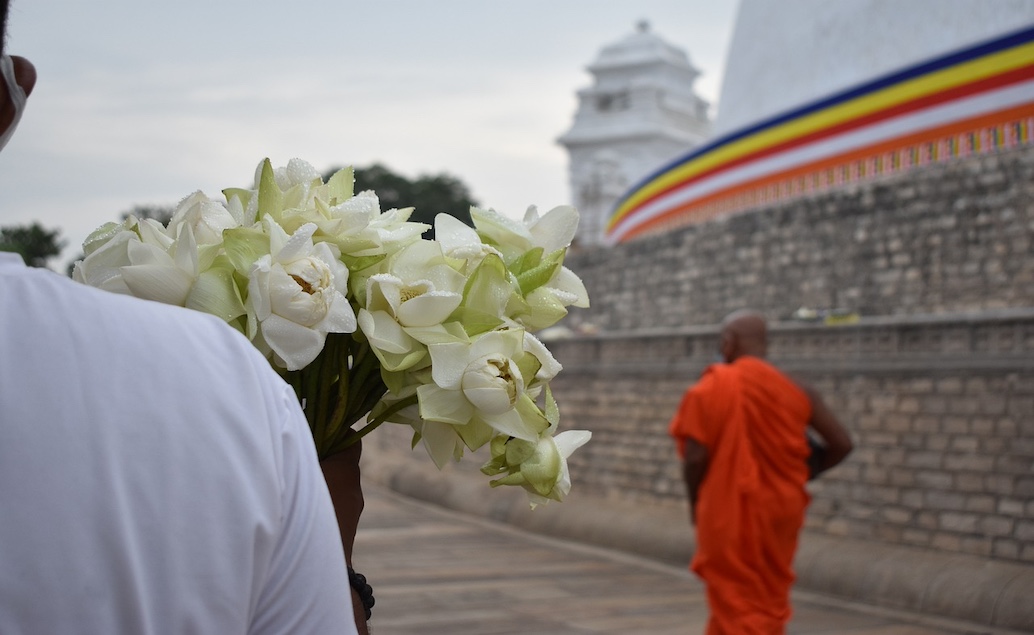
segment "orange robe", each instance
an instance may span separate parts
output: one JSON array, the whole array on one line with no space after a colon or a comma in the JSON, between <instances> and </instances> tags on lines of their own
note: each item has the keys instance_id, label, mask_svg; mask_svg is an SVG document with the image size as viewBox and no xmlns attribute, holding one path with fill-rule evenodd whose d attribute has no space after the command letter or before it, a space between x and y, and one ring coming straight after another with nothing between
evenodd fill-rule
<instances>
[{"instance_id":1,"label":"orange robe","mask_svg":"<svg viewBox=\"0 0 1034 635\"><path fill-rule=\"evenodd\" d=\"M795 578L792 563L809 498L804 486L808 477L806 428L812 414L808 395L777 369L759 358L743 357L730 364L716 364L708 368L698 383L687 391L669 427L682 456L685 438L691 438L708 449L708 466L698 491L696 514L697 548L690 568L705 581L711 612L707 635L782 635L791 614L789 592Z\"/></svg>"}]
</instances>

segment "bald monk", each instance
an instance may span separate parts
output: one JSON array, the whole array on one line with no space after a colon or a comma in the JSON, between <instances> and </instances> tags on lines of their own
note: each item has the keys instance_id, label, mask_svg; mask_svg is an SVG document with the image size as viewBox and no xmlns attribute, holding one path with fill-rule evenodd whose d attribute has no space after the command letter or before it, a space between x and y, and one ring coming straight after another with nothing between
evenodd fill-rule
<instances>
[{"instance_id":1,"label":"bald monk","mask_svg":"<svg viewBox=\"0 0 1034 635\"><path fill-rule=\"evenodd\" d=\"M683 474L688 491L691 523L696 527L697 549L690 567L706 583L710 614L707 635L782 635L791 615L789 593L795 577L791 567L809 498L804 483L842 461L853 448L850 436L814 391L791 380L765 360L767 349L766 321L757 313L742 311L728 316L721 327L721 353L726 363L710 365L696 385L688 389L669 427L683 463ZM823 442L811 445L806 432L810 426Z\"/></svg>"}]
</instances>

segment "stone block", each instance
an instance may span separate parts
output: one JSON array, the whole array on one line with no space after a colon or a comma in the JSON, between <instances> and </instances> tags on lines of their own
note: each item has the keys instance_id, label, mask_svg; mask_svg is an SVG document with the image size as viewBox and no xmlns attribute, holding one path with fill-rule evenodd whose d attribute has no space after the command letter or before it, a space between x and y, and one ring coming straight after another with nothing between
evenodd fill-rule
<instances>
[{"instance_id":1,"label":"stone block","mask_svg":"<svg viewBox=\"0 0 1034 635\"><path fill-rule=\"evenodd\" d=\"M1010 444L1006 441L1008 440L998 437L991 437L982 439L981 444L981 450L986 453L994 455L1005 451Z\"/></svg>"},{"instance_id":2,"label":"stone block","mask_svg":"<svg viewBox=\"0 0 1034 635\"><path fill-rule=\"evenodd\" d=\"M949 470L956 471L985 472L989 472L993 469L995 462L995 457L977 454L959 454L953 453L944 456L944 467Z\"/></svg>"},{"instance_id":3,"label":"stone block","mask_svg":"<svg viewBox=\"0 0 1034 635\"><path fill-rule=\"evenodd\" d=\"M1021 520L1016 523L1015 528L1015 537L1016 539L1026 543L1032 543L1031 546L1034 546L1034 520Z\"/></svg>"},{"instance_id":4,"label":"stone block","mask_svg":"<svg viewBox=\"0 0 1034 635\"><path fill-rule=\"evenodd\" d=\"M995 557L1008 560L1018 559L1020 554L1020 549L1018 541L1007 539L995 539L992 553Z\"/></svg>"},{"instance_id":5,"label":"stone block","mask_svg":"<svg viewBox=\"0 0 1034 635\"><path fill-rule=\"evenodd\" d=\"M951 510L960 511L966 509L966 496L960 493L953 491L947 491L927 490L924 497L926 506L932 510Z\"/></svg>"},{"instance_id":6,"label":"stone block","mask_svg":"<svg viewBox=\"0 0 1034 635\"><path fill-rule=\"evenodd\" d=\"M939 526L943 531L947 531L961 533L976 533L980 516L976 514L953 512L942 512L939 516Z\"/></svg>"},{"instance_id":7,"label":"stone block","mask_svg":"<svg viewBox=\"0 0 1034 635\"><path fill-rule=\"evenodd\" d=\"M896 487L909 487L916 484L916 475L914 470L902 468L893 468L890 472L890 483Z\"/></svg>"},{"instance_id":8,"label":"stone block","mask_svg":"<svg viewBox=\"0 0 1034 635\"><path fill-rule=\"evenodd\" d=\"M1013 530L1015 525L1015 519L1002 516L985 516L978 521L978 525L980 533L986 536L995 537L1009 537L1013 534Z\"/></svg>"},{"instance_id":9,"label":"stone block","mask_svg":"<svg viewBox=\"0 0 1034 635\"><path fill-rule=\"evenodd\" d=\"M1005 455L996 457L994 464L995 471L1019 475L1027 475L1034 474L1034 457L1011 455ZM1022 479L1019 487L1024 487L1024 482Z\"/></svg>"},{"instance_id":10,"label":"stone block","mask_svg":"<svg viewBox=\"0 0 1034 635\"><path fill-rule=\"evenodd\" d=\"M1021 477L1016 480L1016 495L1021 497L1034 498L1034 476L1030 476L1026 477Z\"/></svg>"},{"instance_id":11,"label":"stone block","mask_svg":"<svg viewBox=\"0 0 1034 635\"><path fill-rule=\"evenodd\" d=\"M953 451L958 452L975 453L979 448L981 439L976 436L956 436L952 438L950 447ZM974 434L980 434L975 431L974 429Z\"/></svg>"},{"instance_id":12,"label":"stone block","mask_svg":"<svg viewBox=\"0 0 1034 635\"><path fill-rule=\"evenodd\" d=\"M1023 546L1020 556L1020 561L1030 562L1034 562L1034 544L1028 544Z\"/></svg>"},{"instance_id":13,"label":"stone block","mask_svg":"<svg viewBox=\"0 0 1034 635\"><path fill-rule=\"evenodd\" d=\"M931 540L931 546L935 548L947 551L958 552L961 548L961 537L953 533L947 533L939 532L934 534Z\"/></svg>"},{"instance_id":14,"label":"stone block","mask_svg":"<svg viewBox=\"0 0 1034 635\"><path fill-rule=\"evenodd\" d=\"M920 400L914 397L907 397L900 399L898 406L898 412L909 414L915 414L921 412L921 404Z\"/></svg>"},{"instance_id":15,"label":"stone block","mask_svg":"<svg viewBox=\"0 0 1034 635\"><path fill-rule=\"evenodd\" d=\"M1021 517L1025 515L1024 506L1024 501L1016 499L1003 498L998 500L997 513L1008 516L1017 517Z\"/></svg>"},{"instance_id":16,"label":"stone block","mask_svg":"<svg viewBox=\"0 0 1034 635\"><path fill-rule=\"evenodd\" d=\"M911 468L923 468L938 469L944 466L944 456L938 452L929 452L913 451L906 454L904 464Z\"/></svg>"},{"instance_id":17,"label":"stone block","mask_svg":"<svg viewBox=\"0 0 1034 635\"><path fill-rule=\"evenodd\" d=\"M880 512L880 517L884 520L888 522L900 525L906 525L911 522L913 515L913 511L899 507L892 507L888 506L881 509Z\"/></svg>"},{"instance_id":18,"label":"stone block","mask_svg":"<svg viewBox=\"0 0 1034 635\"><path fill-rule=\"evenodd\" d=\"M1004 437L1017 437L1019 428L1015 420L1011 418L1004 418L997 421L997 435Z\"/></svg>"},{"instance_id":19,"label":"stone block","mask_svg":"<svg viewBox=\"0 0 1034 635\"><path fill-rule=\"evenodd\" d=\"M970 433L969 423L968 419L956 416L952 416L944 418L942 425L942 431L947 434L954 435L964 435ZM958 412L958 410L953 409L952 412Z\"/></svg>"},{"instance_id":20,"label":"stone block","mask_svg":"<svg viewBox=\"0 0 1034 635\"><path fill-rule=\"evenodd\" d=\"M912 430L916 432L928 434L936 433L940 432L940 422L938 418L924 414L919 414L913 418L912 422L913 422Z\"/></svg>"},{"instance_id":21,"label":"stone block","mask_svg":"<svg viewBox=\"0 0 1034 635\"><path fill-rule=\"evenodd\" d=\"M916 515L915 520L916 525L922 528L934 530L938 528L938 518L936 513L929 511L921 511Z\"/></svg>"},{"instance_id":22,"label":"stone block","mask_svg":"<svg viewBox=\"0 0 1034 635\"><path fill-rule=\"evenodd\" d=\"M947 490L951 489L953 480L951 474L947 472L932 470L923 470L917 473L917 481L920 486L936 489Z\"/></svg>"},{"instance_id":23,"label":"stone block","mask_svg":"<svg viewBox=\"0 0 1034 635\"><path fill-rule=\"evenodd\" d=\"M996 498L992 496L982 495L972 495L966 497L965 510L967 511L985 514L991 514L995 512L996 508Z\"/></svg>"},{"instance_id":24,"label":"stone block","mask_svg":"<svg viewBox=\"0 0 1034 635\"><path fill-rule=\"evenodd\" d=\"M910 416L901 414L887 414L882 421L882 428L890 432L901 433L910 431L912 428L912 419Z\"/></svg>"},{"instance_id":25,"label":"stone block","mask_svg":"<svg viewBox=\"0 0 1034 635\"><path fill-rule=\"evenodd\" d=\"M922 398L922 406L921 411L928 414L935 415L939 415L948 412L948 400L941 396L930 396Z\"/></svg>"},{"instance_id":26,"label":"stone block","mask_svg":"<svg viewBox=\"0 0 1034 635\"><path fill-rule=\"evenodd\" d=\"M1007 411L1010 416L1020 419L1029 419L1034 416L1034 397L1022 396L1014 396L1009 399L1007 405Z\"/></svg>"},{"instance_id":27,"label":"stone block","mask_svg":"<svg viewBox=\"0 0 1034 635\"><path fill-rule=\"evenodd\" d=\"M905 488L901 490L900 503L904 506L916 510L922 509L925 505L924 500L924 493L922 490Z\"/></svg>"},{"instance_id":28,"label":"stone block","mask_svg":"<svg viewBox=\"0 0 1034 635\"><path fill-rule=\"evenodd\" d=\"M985 490L990 493L998 494L1004 496L1013 496L1016 491L1016 478L1010 475L994 474L987 474L984 478Z\"/></svg>"},{"instance_id":29,"label":"stone block","mask_svg":"<svg viewBox=\"0 0 1034 635\"><path fill-rule=\"evenodd\" d=\"M885 503L895 504L899 502L900 498L900 489L896 487L879 486L870 488L874 500L880 503Z\"/></svg>"},{"instance_id":30,"label":"stone block","mask_svg":"<svg viewBox=\"0 0 1034 635\"><path fill-rule=\"evenodd\" d=\"M867 432L859 435L863 443L871 447L881 449L877 455L877 461L880 462L884 460L888 453L887 448L893 449L899 447L899 435L888 432ZM898 453L899 461L903 456L903 451Z\"/></svg>"},{"instance_id":31,"label":"stone block","mask_svg":"<svg viewBox=\"0 0 1034 635\"><path fill-rule=\"evenodd\" d=\"M993 546L993 542L992 538L968 536L962 538L961 547L961 552L981 556L989 556L992 552Z\"/></svg>"},{"instance_id":32,"label":"stone block","mask_svg":"<svg viewBox=\"0 0 1034 635\"><path fill-rule=\"evenodd\" d=\"M863 480L868 483L876 485L880 485L888 483L890 479L890 471L887 467L872 465L865 465L863 471Z\"/></svg>"}]
</instances>

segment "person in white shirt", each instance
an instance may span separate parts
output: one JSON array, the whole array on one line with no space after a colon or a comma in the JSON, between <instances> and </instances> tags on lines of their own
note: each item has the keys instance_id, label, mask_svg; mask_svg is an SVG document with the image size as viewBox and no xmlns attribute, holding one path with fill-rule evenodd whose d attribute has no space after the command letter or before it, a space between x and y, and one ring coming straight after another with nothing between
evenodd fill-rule
<instances>
[{"instance_id":1,"label":"person in white shirt","mask_svg":"<svg viewBox=\"0 0 1034 635\"><path fill-rule=\"evenodd\" d=\"M0 253L0 633L180 634L185 633L357 633L341 536L307 423L292 390L244 337L213 316L86 287L48 270L28 268L17 254ZM9 138L35 82L35 70L25 58L9 57L0 43L0 149ZM9 0L0 0L5 34Z\"/></svg>"}]
</instances>

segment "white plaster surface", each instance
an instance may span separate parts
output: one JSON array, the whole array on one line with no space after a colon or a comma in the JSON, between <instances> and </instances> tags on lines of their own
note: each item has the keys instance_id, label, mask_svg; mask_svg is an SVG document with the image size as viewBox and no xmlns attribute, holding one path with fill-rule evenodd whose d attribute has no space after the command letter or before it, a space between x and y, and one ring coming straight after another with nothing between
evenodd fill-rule
<instances>
[{"instance_id":1,"label":"white plaster surface","mask_svg":"<svg viewBox=\"0 0 1034 635\"><path fill-rule=\"evenodd\" d=\"M714 132L723 135L865 81L978 42L1034 25L1034 0L747 0L741 0L725 69Z\"/></svg>"}]
</instances>

